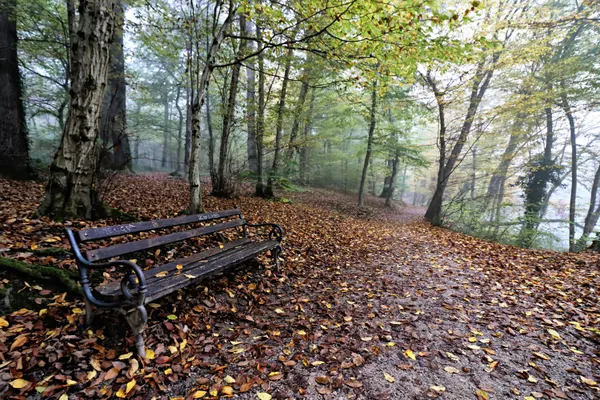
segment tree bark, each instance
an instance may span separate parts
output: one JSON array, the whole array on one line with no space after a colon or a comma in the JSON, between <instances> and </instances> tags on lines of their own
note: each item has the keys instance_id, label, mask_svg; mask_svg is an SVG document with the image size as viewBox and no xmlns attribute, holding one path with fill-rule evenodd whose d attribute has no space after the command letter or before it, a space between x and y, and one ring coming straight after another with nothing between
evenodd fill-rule
<instances>
[{"instance_id":1,"label":"tree bark","mask_svg":"<svg viewBox=\"0 0 600 400\"><path fill-rule=\"evenodd\" d=\"M181 171L181 156L183 140L184 140L183 135L183 113L179 102L181 94L181 86L178 84L177 89L175 102L175 106L178 112L178 131L177 146L177 150L176 167L175 174L179 175Z\"/></svg>"},{"instance_id":2,"label":"tree bark","mask_svg":"<svg viewBox=\"0 0 600 400\"><path fill-rule=\"evenodd\" d=\"M385 203L385 207L391 207L391 204L395 190L395 183L397 174L399 159L399 151L396 149L394 158L392 162L392 169L389 186Z\"/></svg>"},{"instance_id":3,"label":"tree bark","mask_svg":"<svg viewBox=\"0 0 600 400\"><path fill-rule=\"evenodd\" d=\"M256 129L257 168L257 176L256 181L255 196L261 197L265 197L264 178L264 164L263 160L264 156L264 146L263 146L265 126L265 76L264 53L260 51L258 55L258 71L259 75L258 84L258 102L257 106L258 110ZM259 23L257 21L256 30L256 35L258 43L258 50L262 49L262 29Z\"/></svg>"},{"instance_id":4,"label":"tree bark","mask_svg":"<svg viewBox=\"0 0 600 400\"><path fill-rule=\"evenodd\" d=\"M247 63L247 69L246 67L247 77L246 106L247 132L248 130L247 141L247 155L248 167L251 172L255 174L258 172L257 159L256 132L256 111L257 106L256 97L256 88L255 73L256 65L253 58L250 58ZM254 35L252 21L248 20L246 22L246 28L247 34L250 38ZM248 44L250 53L254 51L254 42Z\"/></svg>"},{"instance_id":5,"label":"tree bark","mask_svg":"<svg viewBox=\"0 0 600 400\"><path fill-rule=\"evenodd\" d=\"M79 20L76 35L78 40L72 44L71 67L71 93L68 116L60 145L50 169L50 176L46 189L46 194L38 210L40 214L58 217L75 217L92 218L98 209L99 201L94 183L97 159L96 143L99 132L101 107L107 80L109 62L110 44L114 28L114 0L82 1L79 8Z\"/></svg>"},{"instance_id":6,"label":"tree bark","mask_svg":"<svg viewBox=\"0 0 600 400\"><path fill-rule=\"evenodd\" d=\"M18 64L17 47L16 0L0 0L0 82L3 82L0 86L0 175L15 179L25 179L30 178L29 149L22 96L22 88Z\"/></svg>"},{"instance_id":7,"label":"tree bark","mask_svg":"<svg viewBox=\"0 0 600 400\"><path fill-rule=\"evenodd\" d=\"M126 92L125 69L123 42L124 12L122 1L117 1L115 5L115 24L110 51L110 60L107 86L104 94L100 124L100 136L102 140L102 165L108 169L117 170L132 170L130 145L126 130Z\"/></svg>"},{"instance_id":8,"label":"tree bark","mask_svg":"<svg viewBox=\"0 0 600 400\"><path fill-rule=\"evenodd\" d=\"M194 69L197 73L198 68L190 68L192 87L195 93L192 94L192 134L190 150L190 166L189 170L190 196L190 200L187 212L193 214L203 212L200 173L200 118L201 108L206 96L210 77L214 68L216 56L228 30L232 24L237 8L230 7L227 17L216 34L214 34L212 41L207 53L206 60L201 76L198 82L194 79ZM196 59L199 63L200 54L196 54ZM214 7L222 5L222 0Z\"/></svg>"},{"instance_id":9,"label":"tree bark","mask_svg":"<svg viewBox=\"0 0 600 400\"><path fill-rule=\"evenodd\" d=\"M294 113L294 117L290 135L288 147L286 151L285 159L284 163L288 169L294 155L294 151L298 149L296 141L300 126L301 118L302 120L303 110L309 87L309 79L311 58L309 56L306 61L306 65L303 72L303 77L297 104Z\"/></svg>"},{"instance_id":10,"label":"tree bark","mask_svg":"<svg viewBox=\"0 0 600 400\"><path fill-rule=\"evenodd\" d=\"M291 62L293 54L293 49L288 50L285 62L285 67L278 107L276 125L276 133L274 155L272 166L268 176L267 183L265 190L265 197L274 197L274 192L273 188L275 179L279 171L280 162L281 144L283 132L283 121L285 109L285 105L287 93L287 89L291 67Z\"/></svg>"},{"instance_id":11,"label":"tree bark","mask_svg":"<svg viewBox=\"0 0 600 400\"><path fill-rule=\"evenodd\" d=\"M571 185L569 209L569 251L574 252L575 250L575 221L576 207L577 185L577 151L576 136L575 123L571 108L564 90L561 97L562 103L562 107L568 120L570 133L571 157Z\"/></svg>"},{"instance_id":12,"label":"tree bark","mask_svg":"<svg viewBox=\"0 0 600 400\"><path fill-rule=\"evenodd\" d=\"M580 251L585 249L588 240L597 223L600 216L600 203L596 205L600 187L600 163L595 174L591 190L589 208L585 219L583 231L581 236L577 242L576 246L576 250Z\"/></svg>"},{"instance_id":13,"label":"tree bark","mask_svg":"<svg viewBox=\"0 0 600 400\"><path fill-rule=\"evenodd\" d=\"M425 214L425 218L433 224L437 226L441 224L443 198L448 180L453 172L470 132L473 122L482 99L488 87L494 72L494 68L500 54L494 53L491 61L491 65L488 70L483 60L478 63L470 94L469 104L462 127L456 142L453 147L447 160L444 165L440 159L440 170L438 173L438 180L433 197Z\"/></svg>"},{"instance_id":14,"label":"tree bark","mask_svg":"<svg viewBox=\"0 0 600 400\"><path fill-rule=\"evenodd\" d=\"M166 93L167 87L162 87L165 92L162 96L163 104L163 141L161 163L161 168L166 168L168 155L169 141L170 130L169 129L169 100L168 93Z\"/></svg>"},{"instance_id":15,"label":"tree bark","mask_svg":"<svg viewBox=\"0 0 600 400\"><path fill-rule=\"evenodd\" d=\"M368 169L370 162L374 138L374 134L376 126L376 118L377 96L377 81L374 81L371 95L370 120L367 142L367 149L364 161L359 190L358 207L363 209L364 205L364 192Z\"/></svg>"},{"instance_id":16,"label":"tree bark","mask_svg":"<svg viewBox=\"0 0 600 400\"><path fill-rule=\"evenodd\" d=\"M309 181L308 177L308 173L309 143L309 137L311 133L312 127L313 111L314 107L315 95L315 89L313 88L307 114L306 116L303 134L303 138L299 152L299 180L302 185L308 185Z\"/></svg>"},{"instance_id":17,"label":"tree bark","mask_svg":"<svg viewBox=\"0 0 600 400\"><path fill-rule=\"evenodd\" d=\"M232 66L232 76L230 84L229 95L225 108L225 112L223 117L222 132L220 145L219 162L216 185L213 189L213 195L228 197L232 195L233 191L228 173L226 167L228 160L229 139L233 126L234 116L241 66L241 62ZM246 20L245 15L239 15L240 33L241 38L246 36ZM240 60L245 54L247 40L240 39L237 56Z\"/></svg>"}]
</instances>

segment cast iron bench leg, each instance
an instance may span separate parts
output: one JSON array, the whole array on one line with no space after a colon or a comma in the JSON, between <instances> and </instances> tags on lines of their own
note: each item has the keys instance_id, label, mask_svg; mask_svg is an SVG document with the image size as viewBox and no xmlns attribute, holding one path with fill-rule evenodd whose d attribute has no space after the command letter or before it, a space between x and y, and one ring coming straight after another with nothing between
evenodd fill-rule
<instances>
[{"instance_id":1,"label":"cast iron bench leg","mask_svg":"<svg viewBox=\"0 0 600 400\"><path fill-rule=\"evenodd\" d=\"M95 312L93 309L92 305L88 299L84 295L85 309L85 323L83 327L85 329L89 328L92 324L95 316Z\"/></svg>"},{"instance_id":2,"label":"cast iron bench leg","mask_svg":"<svg viewBox=\"0 0 600 400\"><path fill-rule=\"evenodd\" d=\"M273 250L274 262L275 260L276 273L279 274L280 272L280 263L279 256L282 252L282 247L283 246L279 245Z\"/></svg>"},{"instance_id":3,"label":"cast iron bench leg","mask_svg":"<svg viewBox=\"0 0 600 400\"><path fill-rule=\"evenodd\" d=\"M146 356L144 339L143 334L144 329L147 322L147 314L146 310L144 306L139 306L135 308L128 310L120 309L120 311L124 316L126 320L130 326L133 333L135 337L135 344L137 352L141 357L145 358Z\"/></svg>"}]
</instances>

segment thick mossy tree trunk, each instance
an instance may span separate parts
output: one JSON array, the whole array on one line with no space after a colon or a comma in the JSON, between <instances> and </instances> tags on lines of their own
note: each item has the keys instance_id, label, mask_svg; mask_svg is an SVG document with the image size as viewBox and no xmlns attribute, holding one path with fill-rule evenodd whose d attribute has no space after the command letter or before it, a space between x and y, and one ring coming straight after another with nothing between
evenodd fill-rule
<instances>
[{"instance_id":1,"label":"thick mossy tree trunk","mask_svg":"<svg viewBox=\"0 0 600 400\"><path fill-rule=\"evenodd\" d=\"M358 207L363 209L364 205L364 198L365 184L367 176L368 169L370 162L372 151L374 139L374 134L376 126L376 119L377 97L377 81L374 81L371 96L370 120L369 127L367 142L367 150L365 156L361 178L359 190Z\"/></svg>"},{"instance_id":2,"label":"thick mossy tree trunk","mask_svg":"<svg viewBox=\"0 0 600 400\"><path fill-rule=\"evenodd\" d=\"M309 88L310 66L312 60L310 56L307 56L306 65L303 72L301 80L302 81L298 100L294 112L294 117L290 133L289 142L286 152L284 162L288 171L290 170L290 164L293 159L295 151L298 151L297 138L300 127L300 125L303 115L304 104L305 104Z\"/></svg>"},{"instance_id":3,"label":"thick mossy tree trunk","mask_svg":"<svg viewBox=\"0 0 600 400\"><path fill-rule=\"evenodd\" d=\"M587 214L585 220L582 234L576 245L575 249L578 251L585 249L586 246L591 234L595 227L600 217L600 202L598 205L597 203L600 187L600 165L598 165L590 192L590 202Z\"/></svg>"},{"instance_id":4,"label":"thick mossy tree trunk","mask_svg":"<svg viewBox=\"0 0 600 400\"><path fill-rule=\"evenodd\" d=\"M115 26L110 49L110 60L107 86L104 96L100 124L100 135L103 145L102 158L102 165L108 169L117 170L127 170L132 171L132 159L129 138L126 131L126 92L125 69L123 42L124 16L124 11L122 2L117 2L115 9Z\"/></svg>"},{"instance_id":5,"label":"thick mossy tree trunk","mask_svg":"<svg viewBox=\"0 0 600 400\"><path fill-rule=\"evenodd\" d=\"M60 146L50 168L50 177L46 187L46 194L38 210L39 214L57 217L73 217L92 218L98 210L99 201L94 183L98 153L96 147L99 130L101 108L108 75L110 44L114 29L115 11L115 0L102 0L90 1L80 0L79 7L76 40L71 46L71 89L68 115Z\"/></svg>"},{"instance_id":6,"label":"thick mossy tree trunk","mask_svg":"<svg viewBox=\"0 0 600 400\"><path fill-rule=\"evenodd\" d=\"M5 176L14 179L27 179L30 175L29 152L22 95L21 81L18 64L17 47L16 0L0 0L0 176Z\"/></svg>"}]
</instances>

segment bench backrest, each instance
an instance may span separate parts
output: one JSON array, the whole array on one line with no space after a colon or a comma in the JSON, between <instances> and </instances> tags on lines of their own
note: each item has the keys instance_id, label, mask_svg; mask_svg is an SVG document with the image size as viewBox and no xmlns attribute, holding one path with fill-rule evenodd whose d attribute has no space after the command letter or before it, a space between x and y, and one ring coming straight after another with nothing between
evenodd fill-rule
<instances>
[{"instance_id":1,"label":"bench backrest","mask_svg":"<svg viewBox=\"0 0 600 400\"><path fill-rule=\"evenodd\" d=\"M229 229L245 225L241 211L236 209L193 215L187 215L173 218L149 221L81 230L77 232L79 243L87 242L154 230L157 230L201 222L217 220L229 217L240 217L237 219L183 231L156 236L150 238L118 244L97 249L85 251L87 260L94 262L149 249Z\"/></svg>"}]
</instances>

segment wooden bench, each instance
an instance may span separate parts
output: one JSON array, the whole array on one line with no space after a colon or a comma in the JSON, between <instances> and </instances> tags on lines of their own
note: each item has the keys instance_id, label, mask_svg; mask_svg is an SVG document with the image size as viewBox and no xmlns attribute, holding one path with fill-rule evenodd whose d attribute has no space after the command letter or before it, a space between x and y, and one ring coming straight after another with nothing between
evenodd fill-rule
<instances>
[{"instance_id":1,"label":"wooden bench","mask_svg":"<svg viewBox=\"0 0 600 400\"><path fill-rule=\"evenodd\" d=\"M279 225L271 223L259 224L248 224L239 209L223 211L113 226L87 229L75 232L66 227L68 238L74 252L78 267L85 300L86 326L91 325L95 312L101 309L115 309L125 317L135 336L136 349L141 356L146 357L143 333L147 320L146 304L195 283L204 278L249 260L263 252L272 251L276 267L279 268L279 255L282 251L281 242L284 232ZM218 236L223 243L225 232L237 239L219 245L215 245L186 257L144 270L131 260L114 258L208 235ZM90 272L94 269L105 272L121 270L123 278L93 288L90 280ZM117 243L105 247L85 249L85 257L80 247L95 241L111 239L120 236L128 236L119 239ZM254 235L248 235L248 228L262 228ZM173 228L171 233L152 234L167 228ZM179 230L182 226L192 224L197 226L185 226L185 230ZM133 241L122 242L133 238Z\"/></svg>"}]
</instances>

